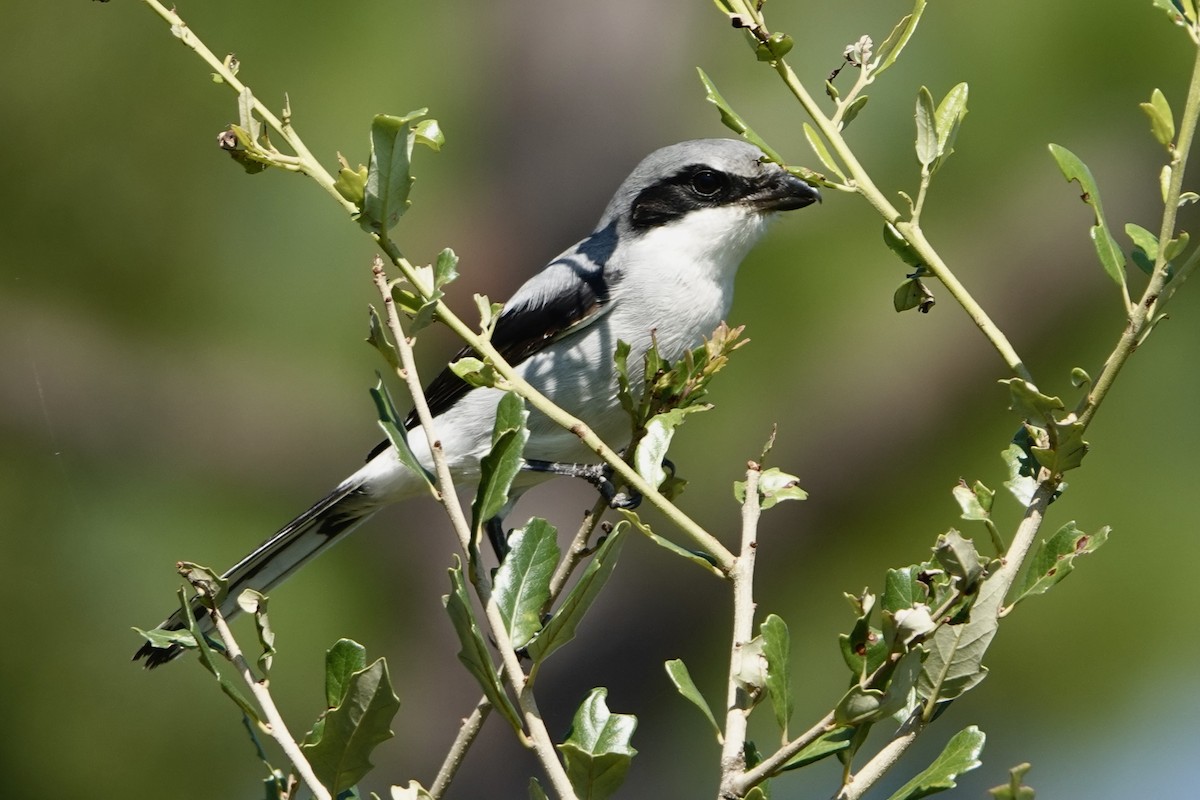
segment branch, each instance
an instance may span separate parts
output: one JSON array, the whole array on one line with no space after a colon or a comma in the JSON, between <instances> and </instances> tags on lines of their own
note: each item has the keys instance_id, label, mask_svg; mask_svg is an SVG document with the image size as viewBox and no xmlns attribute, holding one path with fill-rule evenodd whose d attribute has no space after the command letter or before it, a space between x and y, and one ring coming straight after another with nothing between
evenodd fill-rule
<instances>
[{"instance_id":1,"label":"branch","mask_svg":"<svg viewBox=\"0 0 1200 800\"><path fill-rule=\"evenodd\" d=\"M316 800L332 800L329 790L320 783L296 741L289 731L267 687L267 681L257 681L218 606L215 602L208 610L212 618L214 625L226 648L226 655L239 673L263 711L268 724L267 733L277 742L303 782L308 786Z\"/></svg>"},{"instance_id":2,"label":"branch","mask_svg":"<svg viewBox=\"0 0 1200 800\"><path fill-rule=\"evenodd\" d=\"M741 797L737 787L745 766L745 745L748 716L754 704L746 695L743 673L743 648L752 640L755 606L753 590L757 527L761 511L758 487L761 468L759 464L750 461L746 474L745 497L742 507L742 541L740 554L729 574L732 586L733 602L733 626L727 692L726 718L723 739L719 798Z\"/></svg>"},{"instance_id":3,"label":"branch","mask_svg":"<svg viewBox=\"0 0 1200 800\"><path fill-rule=\"evenodd\" d=\"M282 121L253 95L253 108L269 126L279 133L296 154L295 164L288 166L312 178L350 214L357 214L358 208L340 194L334 186L334 178L313 155L287 121ZM171 32L205 61L235 93L242 94L248 88L236 76L191 30L173 9L169 10L156 0L143 0L153 11L171 26Z\"/></svg>"},{"instance_id":4,"label":"branch","mask_svg":"<svg viewBox=\"0 0 1200 800\"><path fill-rule=\"evenodd\" d=\"M1171 166L1171 176L1164 202L1164 210L1159 237L1160 246L1153 273L1138 303L1130 311L1128 324L1078 412L1079 421L1086 429L1106 396L1119 372L1143 339L1148 328L1157 321L1155 314L1169 278L1165 258L1166 245L1174 234L1185 171L1200 112L1200 48L1197 48L1184 112ZM1186 265L1188 273L1195 267L1195 252Z\"/></svg>"},{"instance_id":5,"label":"branch","mask_svg":"<svg viewBox=\"0 0 1200 800\"><path fill-rule=\"evenodd\" d=\"M914 712L888 743L882 748L856 773L850 778L834 796L834 800L858 800L877 783L900 758L915 741L925 726L920 713Z\"/></svg>"},{"instance_id":6,"label":"branch","mask_svg":"<svg viewBox=\"0 0 1200 800\"><path fill-rule=\"evenodd\" d=\"M459 538L460 547L468 564L475 563L473 534L457 496L453 479L440 442L436 436L432 417L416 370L411 341L403 330L381 259L377 255L372 270L374 283L383 300L386 320L401 360L400 377L404 380L412 395L417 416L428 442L442 503ZM483 570L469 569L472 584L484 610L494 642L501 659L502 672L517 697L528 734L527 742L537 756L556 791L564 800L575 796L544 723L497 606L492 597L490 579Z\"/></svg>"},{"instance_id":7,"label":"branch","mask_svg":"<svg viewBox=\"0 0 1200 800\"><path fill-rule=\"evenodd\" d=\"M835 727L834 713L831 711L807 731L780 748L751 769L744 772L731 784L734 797L741 797L753 787L776 775L786 762L823 735Z\"/></svg>"},{"instance_id":8,"label":"branch","mask_svg":"<svg viewBox=\"0 0 1200 800\"><path fill-rule=\"evenodd\" d=\"M1013 374L1035 384L1024 363L1004 334L948 267L924 234L916 220L904 221L901 213L887 199L858 160L839 130L835 122L825 115L791 68L782 58L774 62L776 71L813 121L838 157L844 164L854 187L879 213L883 218L897 229L921 257L929 271L937 278L995 348Z\"/></svg>"},{"instance_id":9,"label":"branch","mask_svg":"<svg viewBox=\"0 0 1200 800\"><path fill-rule=\"evenodd\" d=\"M434 800L440 800L450 785L469 749L478 735L492 707L486 696L480 699L471 713L463 722L429 791Z\"/></svg>"}]
</instances>

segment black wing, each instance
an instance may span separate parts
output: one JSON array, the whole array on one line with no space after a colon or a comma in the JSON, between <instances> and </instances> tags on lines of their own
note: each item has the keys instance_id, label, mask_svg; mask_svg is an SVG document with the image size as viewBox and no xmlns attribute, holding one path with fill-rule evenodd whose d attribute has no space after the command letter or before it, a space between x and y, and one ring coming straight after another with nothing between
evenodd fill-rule
<instances>
[{"instance_id":1,"label":"black wing","mask_svg":"<svg viewBox=\"0 0 1200 800\"><path fill-rule=\"evenodd\" d=\"M605 267L615 248L617 239L616 223L613 222L573 247L524 284L514 295L497 320L491 339L493 345L510 365L517 365L566 334L587 324L605 311L610 300L614 276ZM447 367L426 388L425 393L432 415L437 416L451 407L472 388ZM419 424L414 411L405 419L405 428L410 430ZM476 354L471 347L463 347L452 360ZM386 442L372 452L372 456L387 446Z\"/></svg>"}]
</instances>

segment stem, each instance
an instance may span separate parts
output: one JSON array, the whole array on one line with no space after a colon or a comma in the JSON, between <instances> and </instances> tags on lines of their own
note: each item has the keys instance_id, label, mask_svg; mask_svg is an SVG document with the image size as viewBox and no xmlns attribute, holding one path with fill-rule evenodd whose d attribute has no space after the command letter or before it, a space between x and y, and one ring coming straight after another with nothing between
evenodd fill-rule
<instances>
[{"instance_id":1,"label":"stem","mask_svg":"<svg viewBox=\"0 0 1200 800\"><path fill-rule=\"evenodd\" d=\"M920 714L914 713L896 733L890 741L882 748L855 774L842 787L838 793L834 796L835 800L858 800L877 783L900 758L915 741L925 726Z\"/></svg>"},{"instance_id":2,"label":"stem","mask_svg":"<svg viewBox=\"0 0 1200 800\"><path fill-rule=\"evenodd\" d=\"M316 800L331 800L330 792L317 778L305 756L289 731L269 692L266 680L260 681L256 679L219 608L215 604L208 609L215 627L225 646L227 658L231 661L254 696L267 720L269 734L279 745L295 769L297 774L309 788Z\"/></svg>"},{"instance_id":3,"label":"stem","mask_svg":"<svg viewBox=\"0 0 1200 800\"><path fill-rule=\"evenodd\" d=\"M456 774L470 747L478 735L492 707L490 702L484 696L477 703L471 714L463 722L429 791L434 800L439 800L445 793Z\"/></svg>"},{"instance_id":4,"label":"stem","mask_svg":"<svg viewBox=\"0 0 1200 800\"><path fill-rule=\"evenodd\" d=\"M432 417L417 370L411 340L403 330L381 259L377 255L372 268L373 281L383 300L386 320L400 357L402 369L397 372L405 382L414 402L414 408L429 447L441 502L459 539L459 544L465 554L469 554L473 545L473 535L456 493L453 477L450 472L441 443L436 437Z\"/></svg>"},{"instance_id":5,"label":"stem","mask_svg":"<svg viewBox=\"0 0 1200 800\"><path fill-rule=\"evenodd\" d=\"M388 327L395 341L402 365L401 374L412 395L415 410L428 442L443 506L459 538L460 546L469 565L473 563L474 537L456 493L454 483L440 441L436 437L431 414L416 370L411 341L403 330L381 259L377 256L372 270L374 282L383 300ZM502 671L517 697L528 734L527 742L537 755L557 793L564 799L576 797L556 752L509 637L498 607L492 598L490 580L480 569L469 569L472 584L483 607L496 648L501 658Z\"/></svg>"},{"instance_id":6,"label":"stem","mask_svg":"<svg viewBox=\"0 0 1200 800\"><path fill-rule=\"evenodd\" d=\"M901 213L891 204L870 178L832 120L825 115L787 63L781 59L773 63L777 72L846 167L847 172L855 188L880 214L886 221L892 223L922 258L926 266L964 310L997 351L1013 374L1035 384L1024 363L1003 333L950 270L914 220L903 221Z\"/></svg>"},{"instance_id":7,"label":"stem","mask_svg":"<svg viewBox=\"0 0 1200 800\"><path fill-rule=\"evenodd\" d=\"M1086 429L1111 388L1113 382L1140 342L1148 325L1153 323L1154 316L1168 279L1165 262L1166 243L1172 238L1175 229L1180 197L1188 157L1200 113L1200 47L1196 53L1178 140L1175 147L1171 173L1159 236L1160 245L1154 271L1139 301L1130 311L1128 323L1082 406L1078 420Z\"/></svg>"},{"instance_id":8,"label":"stem","mask_svg":"<svg viewBox=\"0 0 1200 800\"><path fill-rule=\"evenodd\" d=\"M774 776L787 761L835 727L834 713L831 711L807 731L791 741L763 760L757 765L738 776L731 784L734 797L741 797L753 787Z\"/></svg>"},{"instance_id":9,"label":"stem","mask_svg":"<svg viewBox=\"0 0 1200 800\"><path fill-rule=\"evenodd\" d=\"M750 461L746 474L745 498L742 508L742 536L741 549L730 575L733 598L733 625L727 693L727 708L721 759L721 780L718 798L739 798L738 785L745 767L745 745L748 716L754 704L746 695L743 679L743 648L752 639L755 607L753 588L757 527L761 511L758 488L761 466Z\"/></svg>"},{"instance_id":10,"label":"stem","mask_svg":"<svg viewBox=\"0 0 1200 800\"><path fill-rule=\"evenodd\" d=\"M343 197L334 187L334 178L318 161L291 127L278 119L273 112L252 95L254 109L268 126L279 133L296 154L296 162L294 168L312 178L348 212L354 214L358 212L357 207ZM234 92L240 94L247 88L204 43L200 40L174 11L166 8L157 0L143 0L151 9L170 25L172 32L188 47L197 53L222 79Z\"/></svg>"},{"instance_id":11,"label":"stem","mask_svg":"<svg viewBox=\"0 0 1200 800\"><path fill-rule=\"evenodd\" d=\"M1045 512L1060 484L1057 480L1047 476L1047 471L1043 469L1043 478L1038 484L999 569L996 574L995 579L1003 597L1010 591L1044 521Z\"/></svg>"},{"instance_id":12,"label":"stem","mask_svg":"<svg viewBox=\"0 0 1200 800\"><path fill-rule=\"evenodd\" d=\"M547 602L547 609L554 602L565 587L566 582L577 566L590 552L588 542L608 503L601 497L586 514L583 522L573 538L564 556L558 565L549 585L550 596Z\"/></svg>"}]
</instances>

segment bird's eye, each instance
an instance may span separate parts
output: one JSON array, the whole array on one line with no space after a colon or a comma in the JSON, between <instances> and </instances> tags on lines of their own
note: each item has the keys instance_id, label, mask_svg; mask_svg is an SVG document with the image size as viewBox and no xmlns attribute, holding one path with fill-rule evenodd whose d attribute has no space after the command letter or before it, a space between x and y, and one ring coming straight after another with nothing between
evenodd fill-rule
<instances>
[{"instance_id":1,"label":"bird's eye","mask_svg":"<svg viewBox=\"0 0 1200 800\"><path fill-rule=\"evenodd\" d=\"M724 176L713 170L705 169L697 172L691 177L690 186L695 193L706 198L711 198L717 195L725 186Z\"/></svg>"}]
</instances>

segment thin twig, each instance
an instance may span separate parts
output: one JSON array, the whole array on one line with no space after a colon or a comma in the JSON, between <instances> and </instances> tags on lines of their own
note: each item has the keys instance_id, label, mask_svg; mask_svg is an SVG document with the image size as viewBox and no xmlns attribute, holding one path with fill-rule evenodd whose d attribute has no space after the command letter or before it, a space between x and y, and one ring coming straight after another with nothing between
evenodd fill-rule
<instances>
[{"instance_id":1,"label":"thin twig","mask_svg":"<svg viewBox=\"0 0 1200 800\"><path fill-rule=\"evenodd\" d=\"M919 713L914 712L897 731L889 742L885 745L848 780L834 796L834 800L858 800L879 781L913 744L925 726Z\"/></svg>"},{"instance_id":2,"label":"thin twig","mask_svg":"<svg viewBox=\"0 0 1200 800\"><path fill-rule=\"evenodd\" d=\"M1164 203L1164 210L1160 231L1160 245L1154 271L1139 301L1131 310L1128 324L1088 394L1080 410L1078 421L1087 428L1120 371L1139 344L1148 325L1153 324L1158 303L1168 279L1165 254L1168 242L1173 237L1188 156L1200 115L1200 48L1197 48L1184 112L1181 121L1179 137L1175 147L1170 180Z\"/></svg>"},{"instance_id":3,"label":"thin twig","mask_svg":"<svg viewBox=\"0 0 1200 800\"><path fill-rule=\"evenodd\" d=\"M426 436L443 505L459 538L462 551L469 564L473 562L474 536L458 498L441 443L437 438L430 409L417 373L411 340L403 330L381 259L377 256L372 270L374 283L383 300L386 322L395 342L402 368L398 371L412 394L417 417ZM534 751L556 791L563 800L576 797L547 730L496 603L492 597L490 579L483 570L468 569L473 587L483 607L490 631L501 659L501 671L517 698L528 734L526 741Z\"/></svg>"},{"instance_id":4,"label":"thin twig","mask_svg":"<svg viewBox=\"0 0 1200 800\"><path fill-rule=\"evenodd\" d=\"M299 776L309 788L317 800L332 800L328 789L320 783L296 741L290 733L270 693L265 680L261 682L254 675L219 608L215 604L208 609L215 627L225 646L227 658L231 661L254 696L266 718L268 727L267 732L279 745Z\"/></svg>"},{"instance_id":5,"label":"thin twig","mask_svg":"<svg viewBox=\"0 0 1200 800\"><path fill-rule=\"evenodd\" d=\"M835 727L834 713L831 711L809 729L777 750L754 767L739 775L732 785L735 797L741 797L753 787L774 776L787 761Z\"/></svg>"},{"instance_id":6,"label":"thin twig","mask_svg":"<svg viewBox=\"0 0 1200 800\"><path fill-rule=\"evenodd\" d=\"M608 506L608 502L601 497L588 512L559 563L550 582L550 596L547 603L547 609L564 590L567 581L574 570L590 552L589 545L590 538L604 511Z\"/></svg>"},{"instance_id":7,"label":"thin twig","mask_svg":"<svg viewBox=\"0 0 1200 800\"><path fill-rule=\"evenodd\" d=\"M926 237L918 224L911 220L905 221L901 213L887 199L858 160L832 119L826 116L797 76L783 59L774 62L776 71L817 127L834 152L843 163L856 189L880 214L886 221L892 223L924 261L926 266L964 310L1001 356L1013 374L1035 384L1026 366L1004 334L948 267Z\"/></svg>"},{"instance_id":8,"label":"thin twig","mask_svg":"<svg viewBox=\"0 0 1200 800\"><path fill-rule=\"evenodd\" d=\"M429 791L434 800L440 800L455 776L470 747L478 735L492 707L491 702L483 696L477 703L471 714L463 722Z\"/></svg>"},{"instance_id":9,"label":"thin twig","mask_svg":"<svg viewBox=\"0 0 1200 800\"><path fill-rule=\"evenodd\" d=\"M296 154L295 159L281 155L282 160L293 163L280 165L302 172L312 178L348 212L354 214L359 210L334 187L335 179L316 159L290 125L278 119L271 110L254 97L253 102L254 109L269 126L279 133ZM143 0L153 11L171 26L172 33L204 60L234 92L241 94L247 88L219 58L191 30L173 9L168 9L156 0Z\"/></svg>"}]
</instances>

